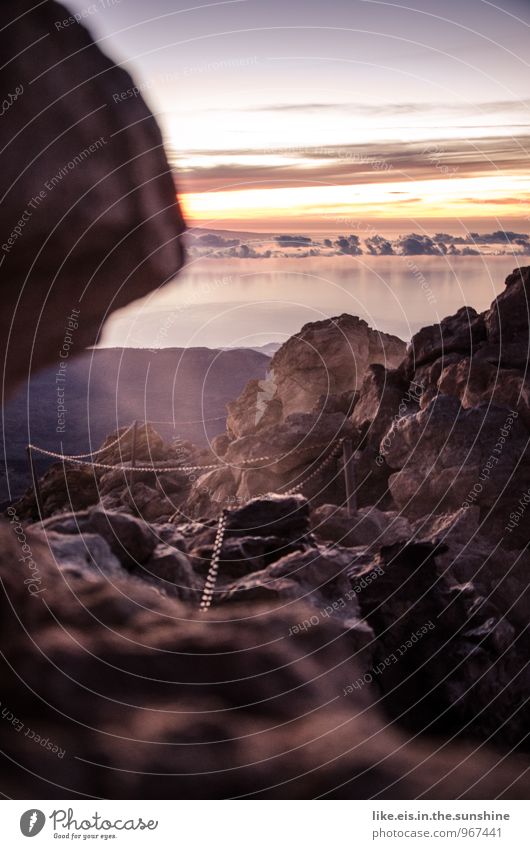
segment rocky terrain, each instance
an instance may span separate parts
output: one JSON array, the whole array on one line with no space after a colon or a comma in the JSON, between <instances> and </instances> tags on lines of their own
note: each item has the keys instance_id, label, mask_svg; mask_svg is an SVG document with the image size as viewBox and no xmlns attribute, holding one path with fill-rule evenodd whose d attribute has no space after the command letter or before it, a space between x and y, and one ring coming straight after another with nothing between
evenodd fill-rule
<instances>
[{"instance_id":1,"label":"rocky terrain","mask_svg":"<svg viewBox=\"0 0 530 849\"><path fill-rule=\"evenodd\" d=\"M405 351L399 340L384 341L377 361L355 369L362 359L351 338L337 354L344 328L368 329L348 315L307 326L274 355L267 380L252 381L229 407L227 431L206 448L187 443L168 445L150 424L138 431L135 469L131 468L132 432L126 428L109 435L91 462L55 464L40 481L44 514L40 522L32 490L6 512L9 542L1 563L8 603L1 620L13 647L9 666L26 682L23 693L12 676L6 685L6 704L69 753L59 762L43 759L31 784L36 792L136 796L229 796L433 798L523 796L528 790L528 692L529 528L525 512L530 499L528 454L529 402L526 362L530 268L515 271L488 312L478 315L469 307L418 333ZM346 509L341 454L342 439L353 440L358 510ZM8 740L19 786L26 785L36 749ZM38 573L12 559L23 535ZM205 583L213 587L211 608L198 610ZM223 538L216 541L218 516L226 523ZM217 579L210 572L215 551L220 559ZM34 635L43 663L34 664ZM315 364L315 347L322 352L321 373Z\"/></svg>"},{"instance_id":2,"label":"rocky terrain","mask_svg":"<svg viewBox=\"0 0 530 849\"><path fill-rule=\"evenodd\" d=\"M184 440L168 443L152 423L140 427L133 452L133 431L120 420L93 455L54 463L40 480L42 512L32 490L8 506L0 523L1 793L17 799L84 798L525 798L528 793L528 462L528 360L530 268L515 271L489 311L481 315L468 308L417 334L407 350L400 340L375 333L356 317L344 316L307 326L276 352L266 378L258 373L229 407L226 429L206 447ZM1 5L0 47L9 59L3 70L6 91L24 90L9 109L12 132L3 154L4 230L11 239L2 264L6 275L1 333L5 387L24 390L33 370L94 344L107 313L163 284L182 263L180 240L183 224L157 124L139 95L115 101L113 94L132 88L133 80L103 55L82 26L54 27L69 14L58 4L21 2ZM356 503L348 508L340 454L349 439L355 452Z\"/></svg>"}]
</instances>

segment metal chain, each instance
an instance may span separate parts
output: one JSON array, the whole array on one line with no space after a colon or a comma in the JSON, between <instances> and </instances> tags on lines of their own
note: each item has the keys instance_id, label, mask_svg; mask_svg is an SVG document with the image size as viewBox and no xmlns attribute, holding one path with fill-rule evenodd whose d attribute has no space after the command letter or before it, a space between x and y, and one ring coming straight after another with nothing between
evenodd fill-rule
<instances>
[{"instance_id":1,"label":"metal chain","mask_svg":"<svg viewBox=\"0 0 530 849\"><path fill-rule=\"evenodd\" d=\"M30 444L30 448L44 455L81 465L85 465L108 470L118 470L131 472L160 472L189 471L209 470L221 468L223 465L215 464L200 466L173 466L169 467L163 466L128 466L116 464L111 464L94 461L85 461L70 455L66 455L40 448L34 445Z\"/></svg>"},{"instance_id":2,"label":"metal chain","mask_svg":"<svg viewBox=\"0 0 530 849\"><path fill-rule=\"evenodd\" d=\"M211 560L200 603L200 610L205 613L211 606L217 580L219 567L220 557L225 534L228 511L224 508L219 518L217 530L212 553ZM335 459L343 442L339 440L332 448L330 452L313 472L300 482L298 485L287 490L282 493L286 495L293 494L297 492L301 489Z\"/></svg>"},{"instance_id":3,"label":"metal chain","mask_svg":"<svg viewBox=\"0 0 530 849\"><path fill-rule=\"evenodd\" d=\"M319 465L316 469L303 479L301 482L287 490L280 490L280 493L287 495L294 494L300 491L307 483L313 479L336 458L339 452L342 442L340 441L335 444L330 452Z\"/></svg>"},{"instance_id":4,"label":"metal chain","mask_svg":"<svg viewBox=\"0 0 530 849\"><path fill-rule=\"evenodd\" d=\"M97 461L85 461L78 458L84 455L67 455L45 449L30 443L28 447L33 450L47 456L81 465L89 465L93 467L109 470L113 470L147 472L190 472L212 470L223 468L233 468L245 464L268 461L278 461L281 457L266 456L256 457L241 460L239 464L220 463L196 466L132 466L128 466L116 464L102 463ZM294 449L292 453L299 453L308 449L303 447L298 449ZM320 443L312 447L317 448L328 443Z\"/></svg>"},{"instance_id":5,"label":"metal chain","mask_svg":"<svg viewBox=\"0 0 530 849\"><path fill-rule=\"evenodd\" d=\"M227 512L224 508L219 518L210 565L203 591L200 604L200 610L205 612L210 608L212 601L217 579L220 559L227 519Z\"/></svg>"},{"instance_id":6,"label":"metal chain","mask_svg":"<svg viewBox=\"0 0 530 849\"><path fill-rule=\"evenodd\" d=\"M220 421L226 420L227 416L225 415L216 417L192 420L183 421L165 420L155 420L149 419L149 424L168 424L172 425L176 427L194 424L204 424L209 422Z\"/></svg>"},{"instance_id":7,"label":"metal chain","mask_svg":"<svg viewBox=\"0 0 530 849\"><path fill-rule=\"evenodd\" d=\"M131 430L135 426L132 424L127 427L125 431L121 434L112 442L99 448L89 452L73 455L61 455L57 454L53 456L63 457L66 459L72 460L91 457L101 454L119 443ZM42 453L51 453L53 452L48 452L30 443L28 447Z\"/></svg>"}]
</instances>

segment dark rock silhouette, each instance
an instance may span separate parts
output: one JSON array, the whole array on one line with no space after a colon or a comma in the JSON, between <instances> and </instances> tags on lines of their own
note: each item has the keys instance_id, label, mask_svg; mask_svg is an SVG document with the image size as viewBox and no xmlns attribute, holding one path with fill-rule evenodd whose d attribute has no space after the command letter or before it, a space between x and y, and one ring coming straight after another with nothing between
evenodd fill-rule
<instances>
[{"instance_id":1,"label":"dark rock silhouette","mask_svg":"<svg viewBox=\"0 0 530 849\"><path fill-rule=\"evenodd\" d=\"M58 363L64 345L77 353L96 342L103 322L110 312L166 283L180 268L184 259L179 237L184 229L171 172L164 153L160 131L137 89L134 97L119 99L120 93L135 86L130 76L102 53L83 26L76 22L59 30L55 24L69 18L69 10L55 2L35 4L26 0L3 3L0 12L0 52L8 61L1 72L6 92L22 86L23 92L10 109L8 123L2 122L2 167L0 174L2 205L4 304L0 320L0 334L9 390L35 370L51 362Z\"/></svg>"}]
</instances>

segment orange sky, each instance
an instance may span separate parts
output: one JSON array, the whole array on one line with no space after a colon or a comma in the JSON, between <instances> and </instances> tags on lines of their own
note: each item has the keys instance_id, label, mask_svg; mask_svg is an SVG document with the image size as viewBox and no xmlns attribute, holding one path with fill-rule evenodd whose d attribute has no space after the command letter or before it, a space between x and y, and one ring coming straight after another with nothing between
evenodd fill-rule
<instances>
[{"instance_id":1,"label":"orange sky","mask_svg":"<svg viewBox=\"0 0 530 849\"><path fill-rule=\"evenodd\" d=\"M448 220L456 227L529 226L530 65L527 60L530 11L528 0L504 0L496 4L482 0L424 0L415 7L411 0L266 0L225 0L194 7L183 0L132 0L99 8L86 20L103 48L124 64L158 119L175 171L177 188L190 223L259 231L270 229L340 231L339 218L379 223L384 227ZM87 0L69 0L71 8L85 9Z\"/></svg>"}]
</instances>

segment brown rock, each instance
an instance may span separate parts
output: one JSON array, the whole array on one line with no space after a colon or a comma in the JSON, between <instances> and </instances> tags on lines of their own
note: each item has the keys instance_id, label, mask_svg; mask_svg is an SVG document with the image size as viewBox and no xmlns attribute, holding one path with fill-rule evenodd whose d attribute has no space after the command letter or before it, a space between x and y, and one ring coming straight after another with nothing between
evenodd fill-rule
<instances>
[{"instance_id":1,"label":"brown rock","mask_svg":"<svg viewBox=\"0 0 530 849\"><path fill-rule=\"evenodd\" d=\"M135 573L147 581L156 585L166 593L177 597L183 601L188 601L197 603L200 599L202 584L195 573L187 556L177 548L161 542L155 549L152 555L145 564L136 568Z\"/></svg>"},{"instance_id":2,"label":"brown rock","mask_svg":"<svg viewBox=\"0 0 530 849\"><path fill-rule=\"evenodd\" d=\"M353 516L349 515L346 508L325 503L311 513L313 531L317 538L334 542L347 547L363 546L369 550L377 550L383 546L392 544L397 541L409 539L411 535L411 527L407 519L394 511L384 512L374 507L360 508Z\"/></svg>"},{"instance_id":3,"label":"brown rock","mask_svg":"<svg viewBox=\"0 0 530 849\"><path fill-rule=\"evenodd\" d=\"M501 369L483 359L477 357L461 359L445 367L438 378L438 388L441 393L457 397L465 409L484 403L490 403L501 406L505 406L518 411L522 421L530 430L530 380L515 369Z\"/></svg>"},{"instance_id":4,"label":"brown rock","mask_svg":"<svg viewBox=\"0 0 530 849\"><path fill-rule=\"evenodd\" d=\"M121 93L134 87L132 78L102 53L81 23L58 29L55 23L69 18L70 10L54 2L36 4L23 0L17 4L2 3L0 14L0 54L7 59L2 74L4 91L24 90L5 116L10 125L2 155L1 180L3 241L10 246L4 253L3 273L6 279L0 323L3 362L7 356L7 377L10 386L27 377L29 367L36 368L59 360L64 345L71 356L96 342L101 325L110 312L164 284L180 267L184 258L179 240L184 227L158 125L137 90L134 97L119 98ZM39 41L39 50L26 49Z\"/></svg>"},{"instance_id":5,"label":"brown rock","mask_svg":"<svg viewBox=\"0 0 530 849\"><path fill-rule=\"evenodd\" d=\"M237 401L231 404L228 425L231 435L238 437L283 421L293 413L309 413L314 410L321 411L331 396L345 396L342 406L349 395L348 415L353 399L351 393L359 387L367 365L380 362L390 368L397 366L404 357L406 344L396 337L373 330L362 319L345 314L338 317L305 325L299 333L291 337L274 355L266 380L251 382ZM334 401L331 409L339 409Z\"/></svg>"},{"instance_id":6,"label":"brown rock","mask_svg":"<svg viewBox=\"0 0 530 849\"><path fill-rule=\"evenodd\" d=\"M514 366L520 368L527 368L529 351L530 305L530 266L515 270L506 280L506 288L493 302L490 309L485 315L485 325L487 333L488 344L500 347L500 361L503 367Z\"/></svg>"},{"instance_id":7,"label":"brown rock","mask_svg":"<svg viewBox=\"0 0 530 849\"><path fill-rule=\"evenodd\" d=\"M400 470L390 476L389 485L395 503L409 517L418 518L433 513L453 512L463 507L480 506L482 519L488 518L484 529L495 536L502 536L510 510L530 484L528 433L518 418L509 408L485 404L465 410L454 396L438 395L425 410L395 421L384 439L385 461L391 469ZM528 536L521 525L510 544L521 544Z\"/></svg>"},{"instance_id":8,"label":"brown rock","mask_svg":"<svg viewBox=\"0 0 530 849\"><path fill-rule=\"evenodd\" d=\"M389 371L379 364L375 364L368 367L363 378L362 386L359 391L359 397L352 415L351 420L359 434L361 441L378 447L383 436L389 428L394 417L399 417L417 410L422 387L418 384L407 385L402 379L400 373L396 371Z\"/></svg>"},{"instance_id":9,"label":"brown rock","mask_svg":"<svg viewBox=\"0 0 530 849\"><path fill-rule=\"evenodd\" d=\"M44 521L40 526L46 533L53 532L70 535L90 533L99 535L106 541L113 553L125 568L130 568L146 562L153 552L157 542L156 536L148 525L143 521L120 511L104 509L99 505L92 509L75 513L60 514Z\"/></svg>"},{"instance_id":10,"label":"brown rock","mask_svg":"<svg viewBox=\"0 0 530 849\"><path fill-rule=\"evenodd\" d=\"M438 324L422 328L419 332L414 335L407 350L407 365L409 372L413 373L420 366L453 353L464 354L473 353L486 337L484 318L472 308L466 306L458 310L456 314L445 318Z\"/></svg>"},{"instance_id":11,"label":"brown rock","mask_svg":"<svg viewBox=\"0 0 530 849\"><path fill-rule=\"evenodd\" d=\"M157 490L152 488L141 482L133 484L127 496L127 501L138 516L146 522L159 521L164 521L170 518L175 511L175 505L168 498L163 498Z\"/></svg>"},{"instance_id":12,"label":"brown rock","mask_svg":"<svg viewBox=\"0 0 530 849\"><path fill-rule=\"evenodd\" d=\"M254 433L256 430L276 425L282 420L282 405L280 399L274 397L276 390L276 385L270 374L263 380L251 380L238 398L227 405L227 433L230 440L237 439L243 436Z\"/></svg>"},{"instance_id":13,"label":"brown rock","mask_svg":"<svg viewBox=\"0 0 530 849\"><path fill-rule=\"evenodd\" d=\"M97 477L91 467L85 466L65 466L61 463L54 463L39 480L43 505L44 518L60 512L81 510L98 502L99 498L99 491ZM20 518L37 520L39 516L33 487L14 505Z\"/></svg>"}]
</instances>

